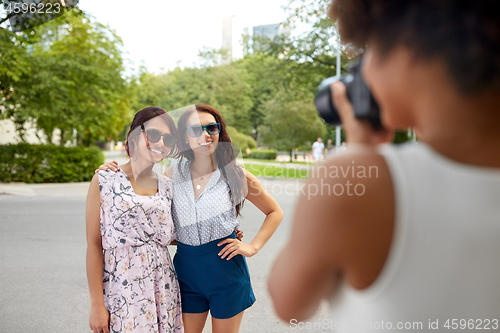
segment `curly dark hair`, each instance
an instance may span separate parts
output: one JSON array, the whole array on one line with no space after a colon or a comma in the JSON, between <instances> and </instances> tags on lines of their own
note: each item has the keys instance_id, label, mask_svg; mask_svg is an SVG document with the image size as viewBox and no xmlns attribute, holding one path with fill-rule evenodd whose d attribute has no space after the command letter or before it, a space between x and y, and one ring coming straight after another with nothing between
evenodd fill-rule
<instances>
[{"instance_id":1,"label":"curly dark hair","mask_svg":"<svg viewBox=\"0 0 500 333\"><path fill-rule=\"evenodd\" d=\"M500 3L496 0L333 0L330 10L330 15L333 20L338 22L339 30L343 41L362 48L370 41L375 42L384 55L398 45L405 45L418 57L429 59L442 58L447 65L448 71L458 91L463 94L473 94L485 92L500 92Z\"/></svg>"}]
</instances>

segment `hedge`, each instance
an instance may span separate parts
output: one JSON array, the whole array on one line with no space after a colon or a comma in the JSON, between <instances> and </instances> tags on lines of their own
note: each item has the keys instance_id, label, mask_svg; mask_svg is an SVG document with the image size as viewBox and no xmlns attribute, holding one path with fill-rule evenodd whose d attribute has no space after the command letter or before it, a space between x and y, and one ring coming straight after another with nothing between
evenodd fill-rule
<instances>
[{"instance_id":1,"label":"hedge","mask_svg":"<svg viewBox=\"0 0 500 333\"><path fill-rule=\"evenodd\" d=\"M53 145L35 145L24 143L16 144L0 145L0 181L5 182L15 181L29 183L51 183L74 182L90 181L94 174L94 170L104 163L104 156L100 150L96 147L65 147Z\"/></svg>"},{"instance_id":2,"label":"hedge","mask_svg":"<svg viewBox=\"0 0 500 333\"><path fill-rule=\"evenodd\" d=\"M230 136L231 140L231 142L237 145L241 151L242 155L242 157L247 157L246 150L248 148L253 149L257 147L257 144L255 140L250 136L237 131L235 127L227 126L227 130Z\"/></svg>"},{"instance_id":3,"label":"hedge","mask_svg":"<svg viewBox=\"0 0 500 333\"><path fill-rule=\"evenodd\" d=\"M260 150L255 150L250 153L249 158L256 159L264 159L275 160L277 156L277 152L274 150L258 149Z\"/></svg>"}]
</instances>

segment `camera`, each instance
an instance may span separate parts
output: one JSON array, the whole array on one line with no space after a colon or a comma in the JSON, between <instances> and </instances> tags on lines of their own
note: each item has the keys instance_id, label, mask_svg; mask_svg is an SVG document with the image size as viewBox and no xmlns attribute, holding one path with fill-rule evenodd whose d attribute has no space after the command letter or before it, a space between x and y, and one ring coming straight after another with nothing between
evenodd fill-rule
<instances>
[{"instance_id":1,"label":"camera","mask_svg":"<svg viewBox=\"0 0 500 333\"><path fill-rule=\"evenodd\" d=\"M368 121L376 131L383 129L380 119L380 108L362 77L361 70L362 58L350 65L347 75L344 75L339 78L335 77L328 78L322 81L318 87L315 99L315 104L319 114L326 122L332 125L340 125L341 121L336 108L332 101L330 86L337 81L341 81L346 87L347 97L353 106L355 117L359 119L364 119Z\"/></svg>"}]
</instances>

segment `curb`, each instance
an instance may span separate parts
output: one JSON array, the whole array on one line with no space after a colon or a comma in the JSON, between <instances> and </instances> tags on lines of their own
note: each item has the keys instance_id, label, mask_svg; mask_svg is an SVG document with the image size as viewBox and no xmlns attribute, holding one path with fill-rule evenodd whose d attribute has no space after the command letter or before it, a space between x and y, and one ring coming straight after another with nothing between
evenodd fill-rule
<instances>
[{"instance_id":1,"label":"curb","mask_svg":"<svg viewBox=\"0 0 500 333\"><path fill-rule=\"evenodd\" d=\"M51 183L37 184L15 183L0 183L0 195L22 196L29 197L85 197L87 194L90 182L80 182L78 183Z\"/></svg>"}]
</instances>

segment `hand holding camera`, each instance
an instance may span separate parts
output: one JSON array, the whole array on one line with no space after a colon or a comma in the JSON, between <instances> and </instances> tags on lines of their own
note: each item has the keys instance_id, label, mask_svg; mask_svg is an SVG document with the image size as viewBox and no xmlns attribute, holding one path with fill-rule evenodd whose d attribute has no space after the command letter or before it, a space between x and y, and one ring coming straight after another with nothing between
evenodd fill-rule
<instances>
[{"instance_id":1,"label":"hand holding camera","mask_svg":"<svg viewBox=\"0 0 500 333\"><path fill-rule=\"evenodd\" d=\"M335 77L331 77L322 81L318 88L315 100L315 103L318 111L325 121L333 125L338 125L342 124L346 133L346 141L351 144L363 144L374 145L391 141L393 133L384 128L380 119L380 109L378 104L363 79L361 71L361 60L359 60L350 67L348 74L343 76L339 79Z\"/></svg>"},{"instance_id":2,"label":"hand holding camera","mask_svg":"<svg viewBox=\"0 0 500 333\"><path fill-rule=\"evenodd\" d=\"M332 101L336 107L339 116L344 128L346 136L346 140L348 144L354 144L375 145L383 143L390 142L393 136L393 132L381 127L375 129L371 123L361 118L362 119L357 118L355 110L348 98L347 89L345 85L341 81L337 81L330 86Z\"/></svg>"}]
</instances>

